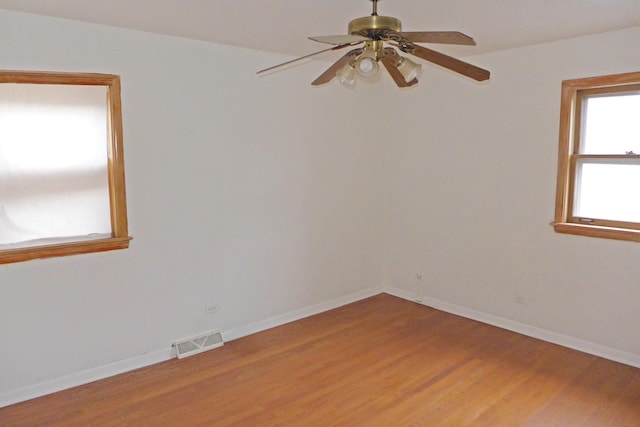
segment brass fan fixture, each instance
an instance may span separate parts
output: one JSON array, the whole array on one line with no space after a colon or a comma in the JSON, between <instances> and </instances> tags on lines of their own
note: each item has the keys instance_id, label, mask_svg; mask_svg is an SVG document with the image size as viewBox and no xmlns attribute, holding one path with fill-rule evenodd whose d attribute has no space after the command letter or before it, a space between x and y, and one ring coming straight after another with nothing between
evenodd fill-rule
<instances>
[{"instance_id":1,"label":"brass fan fixture","mask_svg":"<svg viewBox=\"0 0 640 427\"><path fill-rule=\"evenodd\" d=\"M379 71L379 62L385 67L398 87L409 87L418 83L417 77L422 67L407 57L402 56L398 51L423 59L478 81L489 80L490 72L481 68L417 44L415 43L431 43L475 46L475 41L467 35L453 31L438 31L402 32L400 19L377 15L377 0L370 0L373 4L372 15L352 20L348 26L348 35L313 36L308 39L334 46L257 72L258 75L325 52L363 45L349 51L311 83L315 86L326 84L336 77L345 85L353 85L357 76L368 78L373 76Z\"/></svg>"}]
</instances>

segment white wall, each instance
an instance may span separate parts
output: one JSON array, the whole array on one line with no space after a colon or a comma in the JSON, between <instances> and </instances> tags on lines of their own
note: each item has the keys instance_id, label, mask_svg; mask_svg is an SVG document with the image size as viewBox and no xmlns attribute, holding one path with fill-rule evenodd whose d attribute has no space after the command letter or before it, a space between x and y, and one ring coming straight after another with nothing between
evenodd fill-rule
<instances>
[{"instance_id":1,"label":"white wall","mask_svg":"<svg viewBox=\"0 0 640 427\"><path fill-rule=\"evenodd\" d=\"M392 174L388 186L387 284L424 298L507 319L625 353L622 358L640 360L640 244L558 234L550 227L554 211L561 80L640 70L640 27L621 31L473 57L467 60L492 71L492 80L486 84L477 84L435 69L426 69L419 89L411 92L390 91L390 103L402 107L403 120L394 120L389 134L403 136L388 143L387 156ZM423 279L414 278L417 271L423 272Z\"/></svg>"},{"instance_id":2,"label":"white wall","mask_svg":"<svg viewBox=\"0 0 640 427\"><path fill-rule=\"evenodd\" d=\"M125 156L130 232L134 239L129 250L44 260L0 266L0 394L159 350L169 352L172 341L215 328L234 331L249 324L379 286L382 275L382 202L378 194L382 184L383 145L376 127L367 127L368 112L360 106L376 101L383 90L372 86L349 92L338 85L315 89L308 84L329 65L322 62L307 63L292 70L257 79L254 71L290 59L279 55L74 22L0 11L0 68L115 73L122 76ZM205 315L204 304L217 304L218 314Z\"/></svg>"},{"instance_id":3,"label":"white wall","mask_svg":"<svg viewBox=\"0 0 640 427\"><path fill-rule=\"evenodd\" d=\"M240 330L247 325L384 284L640 356L637 309L640 245L555 234L548 224L553 216L560 83L562 79L638 70L640 28L474 57L469 60L492 71L492 81L481 85L427 66L420 87L398 92L389 81L348 91L338 84L316 89L308 85L328 64L313 63L258 79L253 71L289 58L271 54L98 26L0 11L0 68L108 72L122 75L127 185L132 246L129 250L0 266L0 397L25 387L165 349L176 339L213 328ZM203 307L211 302L220 306L218 314L206 316ZM386 90L387 108L370 108L378 104Z\"/></svg>"}]
</instances>

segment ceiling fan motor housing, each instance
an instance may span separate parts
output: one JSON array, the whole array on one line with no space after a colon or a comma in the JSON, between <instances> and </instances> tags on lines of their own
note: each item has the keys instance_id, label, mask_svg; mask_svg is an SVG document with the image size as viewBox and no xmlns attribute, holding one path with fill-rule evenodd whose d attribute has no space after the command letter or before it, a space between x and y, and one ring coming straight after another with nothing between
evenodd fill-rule
<instances>
[{"instance_id":1,"label":"ceiling fan motor housing","mask_svg":"<svg viewBox=\"0 0 640 427\"><path fill-rule=\"evenodd\" d=\"M354 19L348 23L348 33L354 35L361 35L376 40L383 36L388 31L401 33L401 22L398 18L383 16L373 15Z\"/></svg>"}]
</instances>

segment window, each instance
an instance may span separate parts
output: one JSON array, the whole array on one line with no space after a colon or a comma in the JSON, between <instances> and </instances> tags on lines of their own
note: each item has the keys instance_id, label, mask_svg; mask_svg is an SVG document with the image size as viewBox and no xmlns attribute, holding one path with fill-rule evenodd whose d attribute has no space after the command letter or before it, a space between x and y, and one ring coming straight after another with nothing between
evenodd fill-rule
<instances>
[{"instance_id":1,"label":"window","mask_svg":"<svg viewBox=\"0 0 640 427\"><path fill-rule=\"evenodd\" d=\"M128 248L131 238L128 234L122 139L122 126L119 76L115 75L0 71L0 264L34 259Z\"/></svg>"},{"instance_id":2,"label":"window","mask_svg":"<svg viewBox=\"0 0 640 427\"><path fill-rule=\"evenodd\" d=\"M557 232L623 240L640 241L640 72L563 81L562 89L558 176L554 227Z\"/></svg>"}]
</instances>

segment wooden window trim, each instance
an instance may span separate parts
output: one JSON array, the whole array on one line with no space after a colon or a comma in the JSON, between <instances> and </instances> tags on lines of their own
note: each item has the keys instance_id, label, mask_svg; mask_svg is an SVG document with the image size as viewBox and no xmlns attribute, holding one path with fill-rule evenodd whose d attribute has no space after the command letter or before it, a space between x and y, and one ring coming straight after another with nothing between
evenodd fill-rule
<instances>
[{"instance_id":1,"label":"wooden window trim","mask_svg":"<svg viewBox=\"0 0 640 427\"><path fill-rule=\"evenodd\" d=\"M640 87L640 72L633 72L621 74L568 80L562 81L558 161L558 169L554 220L551 224L556 232L611 239L634 241L640 242L640 231L638 224L615 221L607 221L599 220L588 223L580 223L580 219L573 216L572 195L574 190L575 172L576 164L579 159L600 159L606 164L607 160L614 161L624 158L631 159L627 156L607 155L587 155L579 153L579 139L580 129L576 128L582 125L581 115L582 111L581 104L584 96L620 92L632 91Z\"/></svg>"},{"instance_id":2,"label":"wooden window trim","mask_svg":"<svg viewBox=\"0 0 640 427\"><path fill-rule=\"evenodd\" d=\"M0 83L54 84L67 85L92 85L103 86L107 87L108 137L107 162L111 225L111 236L107 238L72 242L58 243L14 249L0 250L0 264L19 262L36 259L106 251L128 248L131 238L128 234L128 228L124 164L122 114L120 76L111 74L14 71L0 71Z\"/></svg>"}]
</instances>

